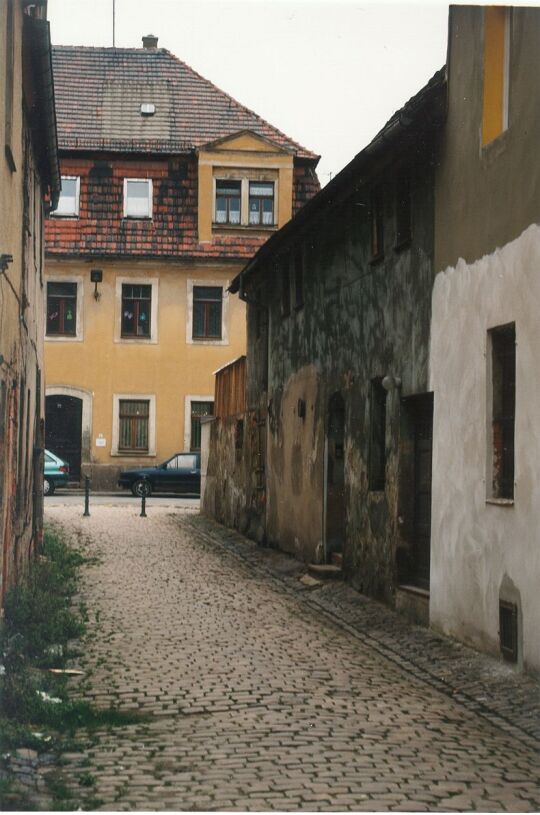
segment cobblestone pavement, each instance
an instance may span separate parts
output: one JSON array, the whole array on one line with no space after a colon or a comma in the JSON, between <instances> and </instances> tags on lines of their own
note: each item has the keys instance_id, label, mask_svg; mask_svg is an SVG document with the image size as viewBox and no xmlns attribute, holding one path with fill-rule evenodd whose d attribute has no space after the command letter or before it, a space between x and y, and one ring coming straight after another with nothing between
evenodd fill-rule
<instances>
[{"instance_id":1,"label":"cobblestone pavement","mask_svg":"<svg viewBox=\"0 0 540 815\"><path fill-rule=\"evenodd\" d=\"M66 754L64 772L75 789L83 773L95 777L95 795L104 802L102 809L237 810L434 810L531 811L540 809L540 777L536 731L531 722L538 702L538 684L468 650L401 623L394 614L336 583L311 590L300 584L301 566L286 556L263 549L199 517L168 508L150 508L148 519L140 519L134 508L98 507L84 520L78 507L52 506L47 509L48 520L60 525L83 549L99 558L84 570L83 598L98 619L79 665L90 674L91 688L84 693L100 705L140 710L150 716L138 724L102 731L85 755ZM491 704L486 687L496 691Z\"/></svg>"}]
</instances>

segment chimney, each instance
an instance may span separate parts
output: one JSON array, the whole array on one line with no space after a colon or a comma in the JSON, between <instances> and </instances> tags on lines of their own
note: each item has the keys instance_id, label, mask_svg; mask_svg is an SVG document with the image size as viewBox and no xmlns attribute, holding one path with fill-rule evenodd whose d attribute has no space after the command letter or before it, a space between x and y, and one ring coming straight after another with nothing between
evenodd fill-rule
<instances>
[{"instance_id":1,"label":"chimney","mask_svg":"<svg viewBox=\"0 0 540 815\"><path fill-rule=\"evenodd\" d=\"M148 50L157 49L158 38L152 34L150 34L142 37L143 48Z\"/></svg>"}]
</instances>

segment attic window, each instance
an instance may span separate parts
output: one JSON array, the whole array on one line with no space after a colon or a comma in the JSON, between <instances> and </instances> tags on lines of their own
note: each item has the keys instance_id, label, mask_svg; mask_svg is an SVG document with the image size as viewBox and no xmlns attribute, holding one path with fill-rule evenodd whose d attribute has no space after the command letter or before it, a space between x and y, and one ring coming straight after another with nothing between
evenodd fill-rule
<instances>
[{"instance_id":1,"label":"attic window","mask_svg":"<svg viewBox=\"0 0 540 815\"><path fill-rule=\"evenodd\" d=\"M143 103L140 107L140 112L142 116L153 116L156 109L154 103Z\"/></svg>"}]
</instances>

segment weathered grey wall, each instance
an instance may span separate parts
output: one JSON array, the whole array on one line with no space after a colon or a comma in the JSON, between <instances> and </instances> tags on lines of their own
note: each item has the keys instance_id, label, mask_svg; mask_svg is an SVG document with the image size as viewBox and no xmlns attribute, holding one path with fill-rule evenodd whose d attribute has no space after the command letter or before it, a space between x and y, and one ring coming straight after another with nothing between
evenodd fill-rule
<instances>
[{"instance_id":1,"label":"weathered grey wall","mask_svg":"<svg viewBox=\"0 0 540 815\"><path fill-rule=\"evenodd\" d=\"M306 560L319 559L323 533L324 445L328 399L339 390L346 405L345 448L346 514L345 568L349 576L362 591L391 600L395 579L395 550L401 536L397 527L398 505L398 464L400 409L399 391L393 391L387 399L387 480L385 492L368 491L369 396L370 380L391 373L402 378L402 396L425 392L428 388L428 349L433 263L433 178L427 154L421 150L414 158L412 191L413 243L397 252L393 190L397 173L388 168L384 177L385 223L385 256L382 262L370 264L367 191L353 194L342 207L329 209L302 239L308 246L305 274L305 306L285 317L281 315L279 281L273 268L265 269L264 288L257 295L269 303L270 346L268 380L269 419L267 536L270 542ZM296 414L298 398L306 401L306 417L302 420ZM261 283L260 279L251 285L254 297Z\"/></svg>"},{"instance_id":2,"label":"weathered grey wall","mask_svg":"<svg viewBox=\"0 0 540 815\"><path fill-rule=\"evenodd\" d=\"M211 425L208 462L204 495L202 499L201 511L225 525L236 529L261 543L265 540L264 526L265 506L265 493L261 486L264 482L261 470L263 459L259 454L260 447L258 439L264 444L264 413L254 410L240 415L216 419ZM241 446L237 446L237 425L239 421L243 422L243 431L241 439Z\"/></svg>"},{"instance_id":3,"label":"weathered grey wall","mask_svg":"<svg viewBox=\"0 0 540 815\"><path fill-rule=\"evenodd\" d=\"M540 164L538 160L538 145L540 141L540 111L537 104L540 69L540 29L537 8L513 7L512 14L509 77L509 128L486 147L481 148L483 69L483 8L479 6L452 6L450 11L448 116L440 147L440 165L436 178L436 234L435 267L439 271L456 264L459 257L471 262L518 237L528 225L540 221ZM492 205L510 200L512 205Z\"/></svg>"}]
</instances>

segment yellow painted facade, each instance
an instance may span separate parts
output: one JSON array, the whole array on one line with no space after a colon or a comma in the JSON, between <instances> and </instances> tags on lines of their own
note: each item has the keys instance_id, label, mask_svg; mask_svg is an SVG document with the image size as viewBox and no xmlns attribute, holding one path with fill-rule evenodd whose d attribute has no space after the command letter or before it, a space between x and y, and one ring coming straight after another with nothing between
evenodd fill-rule
<instances>
[{"instance_id":1,"label":"yellow painted facade","mask_svg":"<svg viewBox=\"0 0 540 815\"><path fill-rule=\"evenodd\" d=\"M246 132L214 144L199 152L198 225L199 239L202 243L210 242L217 231L226 234L231 231L223 227L215 228L213 210L215 194L215 180L230 177L273 181L276 186L276 230L284 225L292 217L293 177L293 157L291 153L270 142L249 132ZM243 200L243 213L247 212L246 202ZM247 188L242 195L247 196ZM251 235L253 230L249 228Z\"/></svg>"},{"instance_id":2,"label":"yellow painted facade","mask_svg":"<svg viewBox=\"0 0 540 815\"><path fill-rule=\"evenodd\" d=\"M189 449L191 428L190 401L214 401L214 371L245 351L245 306L239 299L225 292L241 265L172 263L141 261L69 261L49 259L47 267L46 281L77 281L79 290L77 338L45 338L46 395L71 395L83 400L82 439L83 471L91 473L96 486L114 487L118 470L138 464L152 465L161 461L178 451ZM118 412L117 401L120 397L152 399L155 406L155 417L151 409L148 454L119 454L117 450ZM121 304L120 286L131 281L152 283L153 318L151 339L121 339L119 328ZM223 286L222 324L223 328L222 340L193 340L191 328L192 306L190 295L193 285ZM103 281L97 284L99 299L94 298L95 284L90 282L90 270L98 265L103 273Z\"/></svg>"}]
</instances>

